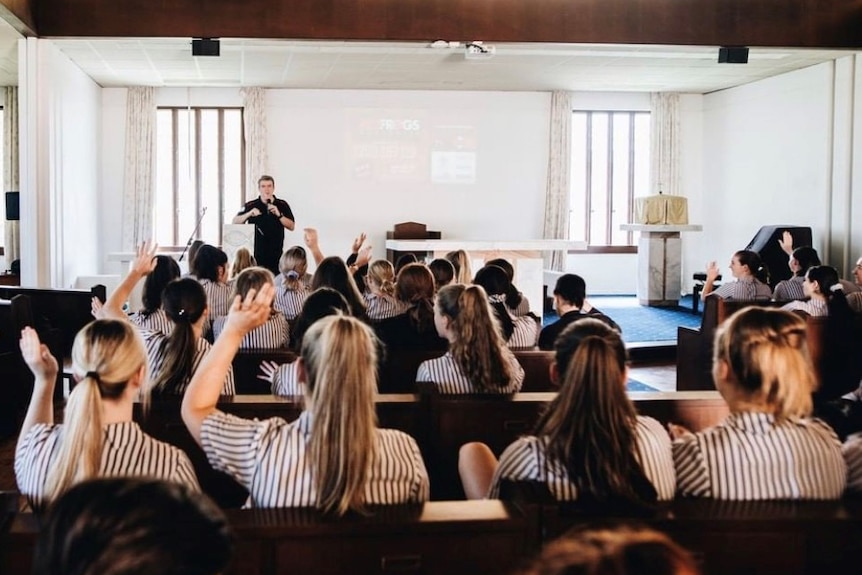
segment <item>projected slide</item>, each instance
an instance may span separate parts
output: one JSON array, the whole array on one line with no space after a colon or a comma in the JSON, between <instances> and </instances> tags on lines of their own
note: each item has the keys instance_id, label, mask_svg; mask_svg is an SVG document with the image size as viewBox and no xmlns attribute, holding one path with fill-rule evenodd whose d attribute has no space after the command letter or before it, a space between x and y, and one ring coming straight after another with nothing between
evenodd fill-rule
<instances>
[{"instance_id":1,"label":"projected slide","mask_svg":"<svg viewBox=\"0 0 862 575\"><path fill-rule=\"evenodd\" d=\"M477 132L475 126L445 118L436 119L426 110L369 109L353 109L347 111L347 142L345 159L351 180L381 183L473 184L476 180L477 162Z\"/></svg>"}]
</instances>

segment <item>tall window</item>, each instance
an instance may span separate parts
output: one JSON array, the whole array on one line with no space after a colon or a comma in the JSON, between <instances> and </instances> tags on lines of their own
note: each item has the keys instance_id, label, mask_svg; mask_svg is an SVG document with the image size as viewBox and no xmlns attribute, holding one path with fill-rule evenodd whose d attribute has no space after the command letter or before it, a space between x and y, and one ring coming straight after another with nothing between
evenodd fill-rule
<instances>
[{"instance_id":1,"label":"tall window","mask_svg":"<svg viewBox=\"0 0 862 575\"><path fill-rule=\"evenodd\" d=\"M570 239L586 241L590 246L627 246L633 244L632 232L620 231L620 225L631 221L635 196L647 195L649 186L650 120L649 112L622 111L574 111L572 119L572 148L570 211Z\"/></svg>"},{"instance_id":2,"label":"tall window","mask_svg":"<svg viewBox=\"0 0 862 575\"><path fill-rule=\"evenodd\" d=\"M159 108L157 112L157 181L154 224L156 241L161 245L178 246L184 245L192 235L202 212L206 209L194 238L216 245L221 245L223 224L228 223L241 208L244 197L244 145L242 131L242 108Z\"/></svg>"}]
</instances>

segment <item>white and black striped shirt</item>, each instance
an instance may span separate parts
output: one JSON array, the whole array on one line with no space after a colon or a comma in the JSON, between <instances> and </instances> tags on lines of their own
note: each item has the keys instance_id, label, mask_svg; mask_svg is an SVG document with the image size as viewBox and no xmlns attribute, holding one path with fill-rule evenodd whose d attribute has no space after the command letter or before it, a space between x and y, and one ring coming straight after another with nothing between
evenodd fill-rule
<instances>
[{"instance_id":1,"label":"white and black striped shirt","mask_svg":"<svg viewBox=\"0 0 862 575\"><path fill-rule=\"evenodd\" d=\"M312 281L313 277L311 273L305 273L301 279L301 284L307 291L311 290ZM283 287L285 283L285 277L283 273L280 273L275 276L274 283L277 290Z\"/></svg>"},{"instance_id":2,"label":"white and black striped shirt","mask_svg":"<svg viewBox=\"0 0 862 575\"><path fill-rule=\"evenodd\" d=\"M722 424L695 434L687 434L673 442L673 453L677 474L679 494L728 500L840 499L845 487L847 471L839 440L832 429L825 423L817 419L789 419L778 422L772 414L746 412L730 414Z\"/></svg>"},{"instance_id":3,"label":"white and black striped shirt","mask_svg":"<svg viewBox=\"0 0 862 575\"><path fill-rule=\"evenodd\" d=\"M508 347L516 348L535 347L539 332L539 326L536 320L531 316L526 315L518 316L510 316L513 322L514 330L507 343Z\"/></svg>"},{"instance_id":4,"label":"white and black striped shirt","mask_svg":"<svg viewBox=\"0 0 862 575\"><path fill-rule=\"evenodd\" d=\"M846 297L848 304L852 310L858 313L862 311L862 292L854 292L850 293L846 293Z\"/></svg>"},{"instance_id":5,"label":"white and black striped shirt","mask_svg":"<svg viewBox=\"0 0 862 575\"><path fill-rule=\"evenodd\" d=\"M847 484L846 488L848 492L858 492L862 491L862 435L856 434L849 437L842 447L842 451L847 465Z\"/></svg>"},{"instance_id":6,"label":"white and black striped shirt","mask_svg":"<svg viewBox=\"0 0 862 575\"><path fill-rule=\"evenodd\" d=\"M508 308L513 315L518 316L522 316L527 315L530 311L530 307L529 302L523 294L519 292L521 299L520 303L514 308Z\"/></svg>"},{"instance_id":7,"label":"white and black striped shirt","mask_svg":"<svg viewBox=\"0 0 862 575\"><path fill-rule=\"evenodd\" d=\"M794 300L782 306L780 309L790 311L802 311L813 317L828 316L828 307L827 302L817 299L812 298L811 300L805 301Z\"/></svg>"},{"instance_id":8,"label":"white and black striped shirt","mask_svg":"<svg viewBox=\"0 0 862 575\"><path fill-rule=\"evenodd\" d=\"M254 507L311 507L317 505L317 496L313 476L313 464L307 457L307 447L312 429L312 416L307 410L292 424L280 418L271 418L263 421L243 419L217 411L205 419L201 430L202 446L212 466L231 475L250 492L250 504ZM377 429L377 455L372 463L364 497L365 504L396 504L427 501L429 494L429 480L418 446L411 436L397 430Z\"/></svg>"},{"instance_id":9,"label":"white and black striped shirt","mask_svg":"<svg viewBox=\"0 0 862 575\"><path fill-rule=\"evenodd\" d=\"M773 294L773 299L777 301L784 301L801 300L807 297L804 293L803 286L804 276L794 276L789 279L780 281L775 287Z\"/></svg>"},{"instance_id":10,"label":"white and black striped shirt","mask_svg":"<svg viewBox=\"0 0 862 575\"><path fill-rule=\"evenodd\" d=\"M279 349L287 347L289 342L288 327L287 321L282 313L274 310L266 322L245 335L240 345L240 349ZM217 317L213 322L213 329L214 339L217 339L224 328L228 317Z\"/></svg>"},{"instance_id":11,"label":"white and black striped shirt","mask_svg":"<svg viewBox=\"0 0 862 575\"><path fill-rule=\"evenodd\" d=\"M769 286L752 276L744 278L741 278L736 281L724 283L709 294L725 299L741 301L768 300L772 299L772 291Z\"/></svg>"},{"instance_id":12,"label":"white and black striped shirt","mask_svg":"<svg viewBox=\"0 0 862 575\"><path fill-rule=\"evenodd\" d=\"M294 396L303 394L299 381L298 374L298 361L295 360L289 363L279 365L273 374L272 385L272 391L273 395L282 396Z\"/></svg>"},{"instance_id":13,"label":"white and black striped shirt","mask_svg":"<svg viewBox=\"0 0 862 575\"><path fill-rule=\"evenodd\" d=\"M370 321L379 321L393 317L405 313L410 306L387 294L373 294L366 292L362 293L367 308L366 312Z\"/></svg>"},{"instance_id":14,"label":"white and black striped shirt","mask_svg":"<svg viewBox=\"0 0 862 575\"><path fill-rule=\"evenodd\" d=\"M99 477L133 476L150 477L184 484L198 492L199 488L192 464L184 452L176 447L156 440L144 433L136 423L130 421L105 425ZM49 472L53 465L62 442L64 426L59 424L35 424L18 444L14 464L17 483L22 494L26 495L34 508L43 503L46 496L45 485Z\"/></svg>"},{"instance_id":15,"label":"white and black striped shirt","mask_svg":"<svg viewBox=\"0 0 862 575\"><path fill-rule=\"evenodd\" d=\"M217 317L227 315L231 304L231 297L233 290L233 286L228 283L213 282L207 279L199 279L198 281L202 286L206 295L209 312L210 317Z\"/></svg>"},{"instance_id":16,"label":"white and black striped shirt","mask_svg":"<svg viewBox=\"0 0 862 575\"><path fill-rule=\"evenodd\" d=\"M498 498L501 480L526 481L536 481L545 483L557 501L572 501L578 498L577 488L570 480L565 464L547 455L548 437L525 436L510 445L501 456L492 483L488 498ZM676 489L676 479L671 449L671 440L660 422L648 417L638 416L636 428L637 450L636 455L646 476L656 489L659 501L673 499Z\"/></svg>"},{"instance_id":17,"label":"white and black striped shirt","mask_svg":"<svg viewBox=\"0 0 862 575\"><path fill-rule=\"evenodd\" d=\"M160 332L166 335L170 335L174 327L174 323L168 317L165 311L160 308L147 315L139 311L129 317L129 320L135 325L146 330L151 331Z\"/></svg>"},{"instance_id":18,"label":"white and black striped shirt","mask_svg":"<svg viewBox=\"0 0 862 575\"><path fill-rule=\"evenodd\" d=\"M416 382L433 382L440 393L445 394L459 394L490 393L509 394L517 392L521 389L524 377L524 370L513 354L507 347L503 351L504 360L509 362L512 375L510 381L501 387L490 391L482 391L475 387L470 380L466 377L450 352L440 357L424 361L418 368Z\"/></svg>"},{"instance_id":19,"label":"white and black striped shirt","mask_svg":"<svg viewBox=\"0 0 862 575\"><path fill-rule=\"evenodd\" d=\"M310 292L301 283L299 289L292 289L284 286L276 288L276 294L273 306L276 310L281 312L288 321L294 320L300 313L304 303Z\"/></svg>"},{"instance_id":20,"label":"white and black striped shirt","mask_svg":"<svg viewBox=\"0 0 862 575\"><path fill-rule=\"evenodd\" d=\"M143 338L148 360L149 377L151 381L160 373L163 368L166 355L161 343L168 337L160 332L154 332L146 330L140 330ZM203 359L211 349L211 344L203 338L197 338L191 371L188 378L183 382L181 394L183 393ZM226 375L221 395L235 395L235 384L232 366Z\"/></svg>"}]
</instances>

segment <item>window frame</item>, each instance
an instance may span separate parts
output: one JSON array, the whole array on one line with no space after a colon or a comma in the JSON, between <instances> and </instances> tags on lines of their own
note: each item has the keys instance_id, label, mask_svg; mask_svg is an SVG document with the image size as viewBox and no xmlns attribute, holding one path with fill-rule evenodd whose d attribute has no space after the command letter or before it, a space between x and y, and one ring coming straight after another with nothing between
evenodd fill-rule
<instances>
[{"instance_id":1,"label":"window frame","mask_svg":"<svg viewBox=\"0 0 862 575\"><path fill-rule=\"evenodd\" d=\"M224 143L225 111L239 110L240 114L240 197L246 199L246 144L244 131L242 128L244 120L244 108L240 106L157 106L157 114L161 111L171 111L172 147L172 192L173 210L172 233L175 247L184 247L187 240L179 236L180 221L177 215L180 198L180 182L179 125L179 112L193 113L193 132L189 136L194 138L194 161L193 170L195 175L194 193L195 213L200 214L203 198L202 156L201 111L218 111L217 129L218 135L218 145L217 149L218 167L217 177L218 185L218 214L223 214L225 206L225 147ZM221 224L217 229L218 245L223 244L223 228ZM194 229L192 240L200 239L201 225Z\"/></svg>"},{"instance_id":2,"label":"window frame","mask_svg":"<svg viewBox=\"0 0 862 575\"><path fill-rule=\"evenodd\" d=\"M634 241L634 233L630 231L626 232L626 244L613 244L614 197L613 193L614 177L614 117L618 115L628 116L628 168L626 178L628 209L626 220L630 222L634 214L635 184L635 160L636 156L635 137L635 126L637 116L651 116L650 110L626 109L595 109L573 108L571 113L573 117L577 114L585 114L585 143L584 150L586 157L584 174L585 190L583 207L585 216L583 235L587 244L587 253L605 254L610 253L637 253L637 245ZM591 244L593 196L593 170L602 168L593 165L593 114L606 114L608 119L607 124L607 133L606 192L605 207L607 211L604 244ZM569 210L570 219L576 208L570 183L569 197L570 201ZM569 162L573 161L574 157L570 155ZM569 231L571 236L571 223Z\"/></svg>"}]
</instances>

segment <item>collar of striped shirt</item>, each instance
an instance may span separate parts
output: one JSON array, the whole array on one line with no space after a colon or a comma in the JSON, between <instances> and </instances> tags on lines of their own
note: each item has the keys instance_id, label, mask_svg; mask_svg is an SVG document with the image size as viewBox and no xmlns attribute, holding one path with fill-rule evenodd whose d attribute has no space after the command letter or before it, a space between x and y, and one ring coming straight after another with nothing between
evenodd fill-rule
<instances>
[{"instance_id":1,"label":"collar of striped shirt","mask_svg":"<svg viewBox=\"0 0 862 575\"><path fill-rule=\"evenodd\" d=\"M773 414L758 412L736 412L730 414L725 421L726 424L737 429L750 433L759 434L767 434L786 423L790 423L794 425L804 424L804 420L795 418L778 421Z\"/></svg>"},{"instance_id":2,"label":"collar of striped shirt","mask_svg":"<svg viewBox=\"0 0 862 575\"><path fill-rule=\"evenodd\" d=\"M305 436L309 436L311 431L312 419L311 413L307 409L300 414L300 415L296 422L297 429Z\"/></svg>"}]
</instances>

